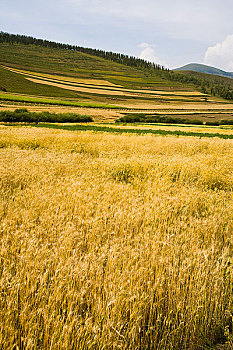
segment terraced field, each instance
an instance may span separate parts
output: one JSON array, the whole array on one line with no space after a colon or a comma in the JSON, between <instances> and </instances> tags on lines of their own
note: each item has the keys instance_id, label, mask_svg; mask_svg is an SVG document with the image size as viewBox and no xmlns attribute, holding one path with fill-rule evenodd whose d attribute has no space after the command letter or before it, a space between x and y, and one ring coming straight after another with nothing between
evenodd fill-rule
<instances>
[{"instance_id":1,"label":"terraced field","mask_svg":"<svg viewBox=\"0 0 233 350\"><path fill-rule=\"evenodd\" d=\"M118 85L116 85L104 80L98 80L88 79L84 80L80 79L69 78L61 76L54 76L46 74L39 74L39 73L22 70L15 69L4 66L1 68L3 68L15 73L21 74L26 77L27 80L37 83L47 85L56 86L64 89L73 90L89 93L93 93L107 95L105 94L114 95L121 95L130 97L134 96L141 97L146 97L146 95L149 99L152 95L154 98L158 97L162 97L166 96L167 99L171 99L176 100L187 98L187 101L191 100L192 102L194 97L196 100L201 102L205 96L205 94L195 91L192 92L188 91L167 91L135 89L126 89Z\"/></svg>"},{"instance_id":2,"label":"terraced field","mask_svg":"<svg viewBox=\"0 0 233 350\"><path fill-rule=\"evenodd\" d=\"M192 119L198 114L202 120L232 119L233 109L233 104L220 98L206 95L197 90L194 85L168 81L165 74L154 71L129 67L88 55L83 53L42 47L38 48L31 45L18 45L0 44L0 85L5 91L0 91L0 109L12 108L12 105L26 105L29 110L55 110L60 112L68 109L73 112L82 109L81 113L91 115L97 121L112 121L121 114L139 111L162 114L185 115Z\"/></svg>"}]
</instances>

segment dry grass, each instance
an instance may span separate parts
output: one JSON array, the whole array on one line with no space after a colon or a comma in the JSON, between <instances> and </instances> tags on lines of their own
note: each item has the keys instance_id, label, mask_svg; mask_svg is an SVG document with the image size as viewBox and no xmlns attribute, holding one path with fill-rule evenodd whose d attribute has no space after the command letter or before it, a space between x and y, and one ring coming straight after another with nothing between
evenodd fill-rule
<instances>
[{"instance_id":1,"label":"dry grass","mask_svg":"<svg viewBox=\"0 0 233 350\"><path fill-rule=\"evenodd\" d=\"M34 78L25 78L28 80L35 83L47 85L57 87L64 89L69 90L80 92L84 92L94 94L103 95L116 96L129 97L151 97L150 94L154 94L155 93L151 91L146 93L149 96L146 96L145 91L146 90L136 90L116 89L112 89L104 88L101 86L93 88L93 87L89 86L64 83L64 81L55 80L50 80ZM165 97L167 101L176 99L178 101L182 101L184 98L184 96L180 96L175 94L173 94ZM155 94L154 97L158 98L163 97L164 99L164 96L163 96L159 94ZM193 96L189 97L189 102L193 102ZM203 102L201 98L199 102ZM144 91L144 95L141 93ZM188 98L185 99L188 100Z\"/></svg>"},{"instance_id":2,"label":"dry grass","mask_svg":"<svg viewBox=\"0 0 233 350\"><path fill-rule=\"evenodd\" d=\"M231 326L232 300L233 158L233 142L229 140L121 135L69 132L30 128L0 127L0 191L2 200L0 206L1 257L0 274L0 339L1 349L65 349L141 349L206 349L224 341L224 330Z\"/></svg>"},{"instance_id":3,"label":"dry grass","mask_svg":"<svg viewBox=\"0 0 233 350\"><path fill-rule=\"evenodd\" d=\"M177 113L182 112L188 112L193 113L200 112L200 113L212 111L212 112L216 111L216 112L220 111L225 111L229 110L233 114L233 103L221 103L215 102L217 103L201 102L183 102L179 101L175 102L174 101L170 102L167 100L162 103L160 102L152 101L140 102L139 100L135 100L134 103L130 103L121 101L121 106L129 108L145 109L158 110L164 111L165 113L173 110Z\"/></svg>"},{"instance_id":4,"label":"dry grass","mask_svg":"<svg viewBox=\"0 0 233 350\"><path fill-rule=\"evenodd\" d=\"M32 78L27 78L27 80L28 80L35 83L49 85L49 86L53 86L68 90L83 92L101 95L107 95L105 94L112 96L112 95L127 96L135 96L132 94L128 94L121 91L114 91L105 89L93 88L84 87L78 86L69 85L55 82L51 81L44 80Z\"/></svg>"},{"instance_id":5,"label":"dry grass","mask_svg":"<svg viewBox=\"0 0 233 350\"><path fill-rule=\"evenodd\" d=\"M116 85L106 80L94 79L87 79L89 78L83 79L78 78L63 76L53 74L49 74L33 72L29 71L16 69L4 66L2 66L3 68L16 73L21 74L26 76L37 77L60 80L66 82L81 84L86 84L90 85L103 86L116 87L119 85Z\"/></svg>"}]
</instances>

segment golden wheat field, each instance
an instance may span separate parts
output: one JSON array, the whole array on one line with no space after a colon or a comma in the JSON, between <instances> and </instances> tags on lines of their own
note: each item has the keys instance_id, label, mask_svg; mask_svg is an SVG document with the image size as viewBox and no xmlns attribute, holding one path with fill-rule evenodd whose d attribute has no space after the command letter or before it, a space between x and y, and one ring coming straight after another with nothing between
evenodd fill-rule
<instances>
[{"instance_id":1,"label":"golden wheat field","mask_svg":"<svg viewBox=\"0 0 233 350\"><path fill-rule=\"evenodd\" d=\"M214 349L221 344L229 343L229 350L233 346L230 336L233 307L232 280L233 180L233 140L146 135L140 136L127 134L115 135L108 133L76 132L28 127L2 127L0 129L0 236L0 350L7 350L90 350L128 349L133 350L179 350Z\"/></svg>"}]
</instances>

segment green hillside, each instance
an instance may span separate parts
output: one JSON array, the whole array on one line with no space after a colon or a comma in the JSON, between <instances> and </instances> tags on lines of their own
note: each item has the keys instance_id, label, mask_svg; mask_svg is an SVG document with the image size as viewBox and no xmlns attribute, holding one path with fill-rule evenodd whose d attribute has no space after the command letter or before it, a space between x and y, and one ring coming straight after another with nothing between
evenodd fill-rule
<instances>
[{"instance_id":1,"label":"green hillside","mask_svg":"<svg viewBox=\"0 0 233 350\"><path fill-rule=\"evenodd\" d=\"M186 97L186 92L192 93L192 91L196 90L193 84L184 84L178 81L171 81L168 77L168 72L158 70L151 68L143 68L131 67L98 57L80 52L54 48L40 47L35 45L31 45L0 43L0 87L8 93L14 93L38 96L53 97L57 97L85 102L110 103L116 103L121 105L125 103L134 104L136 102L155 103L153 102L165 103L167 100L166 91L169 96L169 102L176 101L176 92L182 92L178 99L184 102L190 102L190 96ZM40 74L40 80L44 74L48 74L52 77L59 77L59 82L63 82L63 87L60 88L61 84L57 86L36 83L23 74L17 72L22 71L33 74ZM73 79L72 84L78 79L84 80L78 86L77 91L72 91L66 86L65 88L63 79ZM163 91L163 97L159 94L155 95L147 94L146 91ZM112 85L112 93L110 87L105 93L103 87L110 84ZM192 101L200 101L200 95L197 100L195 93ZM9 68L17 69L17 71L10 71ZM98 86L98 93L93 93ZM88 88L88 90L82 91L83 87ZM175 96L170 95L174 90ZM45 82L51 84L50 80ZM128 93L124 90L128 88ZM132 96L135 91L136 96ZM90 83L93 79L94 84ZM94 81L98 81L97 85ZM144 93L140 92L144 89Z\"/></svg>"},{"instance_id":2,"label":"green hillside","mask_svg":"<svg viewBox=\"0 0 233 350\"><path fill-rule=\"evenodd\" d=\"M5 89L8 92L27 94L34 95L48 96L61 97L72 97L76 98L78 97L77 93L70 91L57 88L48 86L40 85L34 83L27 80L21 75L12 72L7 70L0 66L0 87Z\"/></svg>"},{"instance_id":3,"label":"green hillside","mask_svg":"<svg viewBox=\"0 0 233 350\"><path fill-rule=\"evenodd\" d=\"M215 82L215 83L228 86L232 89L233 89L233 79L229 77L223 77L223 76L206 73L193 71L177 71L176 74L180 74L184 76L193 77L200 80L203 79L211 83Z\"/></svg>"},{"instance_id":4,"label":"green hillside","mask_svg":"<svg viewBox=\"0 0 233 350\"><path fill-rule=\"evenodd\" d=\"M95 49L54 42L22 35L18 35L0 32L0 64L21 69L26 69L43 73L47 73L87 79L88 78L104 79L115 84L119 84L123 87L134 89L151 88L156 87L157 90L169 90L173 89L194 90L198 89L205 93L211 94L229 100L233 100L233 92L231 83L223 81L210 80L208 76L192 76L189 72L186 74L170 71L162 66L132 56ZM192 64L179 68L183 71L184 69L191 70L193 66L195 71L220 75L223 71L203 65ZM13 79L11 79L11 86L8 86L9 91L15 89L16 81L13 85ZM52 93L51 88L45 92L45 96ZM4 85L4 76L0 88L7 89ZM60 91L54 91L53 96L58 96ZM32 86L24 88L36 91ZM65 95L71 97L75 95L66 93Z\"/></svg>"},{"instance_id":5,"label":"green hillside","mask_svg":"<svg viewBox=\"0 0 233 350\"><path fill-rule=\"evenodd\" d=\"M9 44L4 43L0 43L0 64L3 65L21 69L26 69L38 72L56 74L78 78L101 79L105 79L113 83L119 84L128 88L152 88L167 89L165 88L183 89L182 83L176 82L170 82L166 77L166 73L152 69L142 69L131 67L113 62L102 58L89 55L84 53L62 49L39 47L35 45ZM190 90L190 87L186 86L185 88Z\"/></svg>"},{"instance_id":6,"label":"green hillside","mask_svg":"<svg viewBox=\"0 0 233 350\"><path fill-rule=\"evenodd\" d=\"M51 106L104 108L110 110L146 111L146 113L173 114L177 116L185 114L192 117L196 113L208 120L208 114L212 118L218 115L221 120L223 115L228 118L232 117L233 109L231 102L233 98L233 80L194 72L174 72L139 59L119 54L110 53L99 50L88 49L39 40L28 37L8 36L13 41L4 42L3 33L0 33L0 108L16 104L31 106ZM120 116L115 113L114 118Z\"/></svg>"}]
</instances>

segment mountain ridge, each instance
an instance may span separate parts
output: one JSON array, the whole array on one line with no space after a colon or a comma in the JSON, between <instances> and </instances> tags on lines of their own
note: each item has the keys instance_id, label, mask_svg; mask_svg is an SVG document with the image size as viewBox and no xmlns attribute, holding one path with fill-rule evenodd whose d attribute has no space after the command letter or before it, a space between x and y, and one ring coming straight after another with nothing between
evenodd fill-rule
<instances>
[{"instance_id":1,"label":"mountain ridge","mask_svg":"<svg viewBox=\"0 0 233 350\"><path fill-rule=\"evenodd\" d=\"M232 78L233 80L233 72L227 72L223 70L210 66L202 64L195 63L192 63L173 69L173 71L193 71L207 74L223 76L224 77Z\"/></svg>"}]
</instances>

